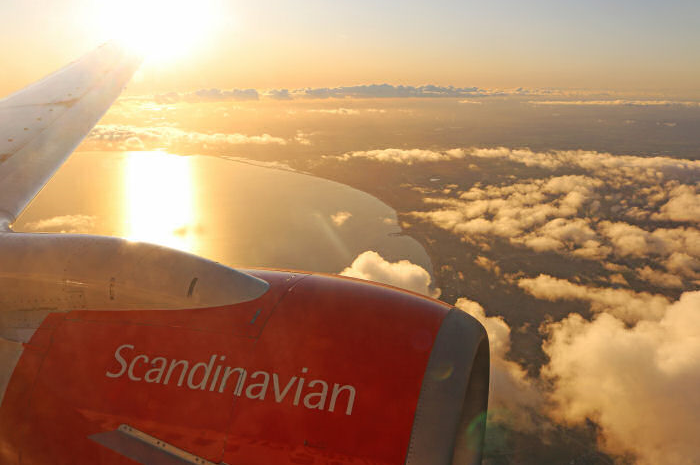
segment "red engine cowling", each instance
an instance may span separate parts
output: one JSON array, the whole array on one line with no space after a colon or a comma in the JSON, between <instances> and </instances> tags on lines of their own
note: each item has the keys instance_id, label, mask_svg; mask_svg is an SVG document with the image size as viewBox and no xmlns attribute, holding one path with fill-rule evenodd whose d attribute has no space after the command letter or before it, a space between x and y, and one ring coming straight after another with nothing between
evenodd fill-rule
<instances>
[{"instance_id":1,"label":"red engine cowling","mask_svg":"<svg viewBox=\"0 0 700 465\"><path fill-rule=\"evenodd\" d=\"M489 351L486 333L478 321L444 303L388 287L336 276L261 270L246 270L271 285L261 297L235 305L189 310L76 311L50 314L25 346L5 393L0 410L0 462L4 464L124 464L225 463L231 465L309 464L467 464L480 463L488 392Z\"/></svg>"}]
</instances>

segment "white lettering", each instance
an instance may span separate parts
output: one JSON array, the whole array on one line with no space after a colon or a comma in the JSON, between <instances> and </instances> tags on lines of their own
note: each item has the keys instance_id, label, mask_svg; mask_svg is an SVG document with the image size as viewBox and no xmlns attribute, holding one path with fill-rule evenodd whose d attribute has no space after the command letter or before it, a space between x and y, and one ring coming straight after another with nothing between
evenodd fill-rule
<instances>
[{"instance_id":1,"label":"white lettering","mask_svg":"<svg viewBox=\"0 0 700 465\"><path fill-rule=\"evenodd\" d=\"M170 377L173 371L178 365L183 366L177 385L182 386L185 376L189 367L189 362L186 360L181 360L177 361L173 359L171 362L163 384L169 384Z\"/></svg>"},{"instance_id":2,"label":"white lettering","mask_svg":"<svg viewBox=\"0 0 700 465\"><path fill-rule=\"evenodd\" d=\"M356 392L354 387L347 385L341 386L338 384L334 384L333 391L330 402L329 406L328 411L332 412L334 411L337 398L342 391L348 391L348 402L346 410L346 415L351 415L354 403Z\"/></svg>"},{"instance_id":3,"label":"white lettering","mask_svg":"<svg viewBox=\"0 0 700 465\"><path fill-rule=\"evenodd\" d=\"M232 373L238 373L238 380L236 386L234 390L234 395L240 396L244 385L247 374L246 370L242 368L238 368L232 369L231 367L227 367L226 369L220 385L219 392L223 394L226 384L227 380Z\"/></svg>"},{"instance_id":4,"label":"white lettering","mask_svg":"<svg viewBox=\"0 0 700 465\"><path fill-rule=\"evenodd\" d=\"M313 380L307 386L312 387L318 384L322 385L322 389L320 393L318 392L311 392L306 395L303 400L304 406L310 409L316 409L323 410L325 405L328 389L328 384L321 380ZM318 401L313 404L310 400L317 397L319 397Z\"/></svg>"},{"instance_id":5,"label":"white lettering","mask_svg":"<svg viewBox=\"0 0 700 465\"><path fill-rule=\"evenodd\" d=\"M277 373L273 373L273 385L275 396L276 402L280 403L284 399L296 380L296 376L292 377L282 392L280 392L279 387L279 381Z\"/></svg>"},{"instance_id":6,"label":"white lettering","mask_svg":"<svg viewBox=\"0 0 700 465\"><path fill-rule=\"evenodd\" d=\"M151 360L151 366L154 366L154 368L149 369L145 374L144 379L147 383L160 383L162 377L165 370L167 364L167 360L163 357L156 357ZM161 364L155 368L156 362L157 363ZM156 375L154 379L153 375Z\"/></svg>"},{"instance_id":7,"label":"white lettering","mask_svg":"<svg viewBox=\"0 0 700 465\"><path fill-rule=\"evenodd\" d=\"M214 391L222 366L220 364L216 369L210 387L209 391L212 392ZM219 361L221 361L225 360L225 356L221 356Z\"/></svg>"},{"instance_id":8,"label":"white lettering","mask_svg":"<svg viewBox=\"0 0 700 465\"><path fill-rule=\"evenodd\" d=\"M121 350L125 348L134 349L134 346L129 344L124 344L116 349L114 356L121 366L120 372L116 373L107 372L105 376L112 378L117 378L123 375L127 368L127 364L124 358L120 354Z\"/></svg>"},{"instance_id":9,"label":"white lettering","mask_svg":"<svg viewBox=\"0 0 700 465\"><path fill-rule=\"evenodd\" d=\"M133 374L133 369L138 359L143 359L144 363L148 363L148 357L144 355L137 355L132 361L129 367L128 372L128 377L132 380L136 381L140 381L142 379L137 377Z\"/></svg>"},{"instance_id":10,"label":"white lettering","mask_svg":"<svg viewBox=\"0 0 700 465\"><path fill-rule=\"evenodd\" d=\"M293 405L298 406L305 379L301 376L299 379L295 396L293 403ZM309 369L305 367L301 369L302 373L307 373Z\"/></svg>"},{"instance_id":11,"label":"white lettering","mask_svg":"<svg viewBox=\"0 0 700 465\"><path fill-rule=\"evenodd\" d=\"M190 371L187 384L190 389L196 389L205 390L207 382L212 370L217 357L217 355L212 355L209 364L202 362L195 364ZM196 384L193 383L194 376L196 372L199 368L204 368L204 375L200 383Z\"/></svg>"},{"instance_id":12,"label":"white lettering","mask_svg":"<svg viewBox=\"0 0 700 465\"><path fill-rule=\"evenodd\" d=\"M135 345L123 344L114 351L114 358L119 365L119 370L105 372L107 378L118 378L126 374L129 380L150 383L169 385L172 376L178 376L176 386L191 390L206 390L208 385L210 392L224 393L227 386L233 382L232 375L237 375L232 391L234 396L263 401L266 400L271 379L275 402L280 403L286 400L292 405L314 410L325 410L333 413L337 407L341 410L345 401L345 415L352 415L357 394L355 386L334 384L329 398L330 382L318 379L311 379L307 382L306 378L309 368L303 367L299 376L291 376L284 385L278 374L271 371L254 371L249 377L247 368L224 366L225 355L212 354L207 362L171 359L165 357L134 353ZM290 394L294 388L294 395Z\"/></svg>"},{"instance_id":13,"label":"white lettering","mask_svg":"<svg viewBox=\"0 0 700 465\"><path fill-rule=\"evenodd\" d=\"M264 381L260 383L249 384L246 390L246 397L253 399L257 399L264 400L268 388L270 375L264 371L257 371L251 375L250 379L252 380L260 375L264 376ZM258 393L256 394L253 393L253 389L258 389Z\"/></svg>"}]
</instances>

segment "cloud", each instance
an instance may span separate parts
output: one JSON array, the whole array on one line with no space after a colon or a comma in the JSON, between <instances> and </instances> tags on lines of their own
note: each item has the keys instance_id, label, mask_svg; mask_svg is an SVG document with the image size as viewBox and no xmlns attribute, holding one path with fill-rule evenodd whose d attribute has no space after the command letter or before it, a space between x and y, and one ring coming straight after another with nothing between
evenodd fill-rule
<instances>
[{"instance_id":1,"label":"cloud","mask_svg":"<svg viewBox=\"0 0 700 465\"><path fill-rule=\"evenodd\" d=\"M527 102L533 105L556 105L579 106L665 106L672 106L670 105L693 107L700 107L700 102L690 101L653 100L627 100L617 99L615 100L556 100L538 101L536 100Z\"/></svg>"},{"instance_id":2,"label":"cloud","mask_svg":"<svg viewBox=\"0 0 700 465\"><path fill-rule=\"evenodd\" d=\"M79 215L70 215L58 216L27 223L26 226L26 231L49 232L72 233L88 233L94 230L97 219L95 216L85 215L77 214Z\"/></svg>"},{"instance_id":3,"label":"cloud","mask_svg":"<svg viewBox=\"0 0 700 465\"><path fill-rule=\"evenodd\" d=\"M88 148L104 150L136 150L153 149L165 147L174 149L181 148L190 148L198 151L209 148L222 148L246 144L255 145L287 145L287 140L279 137L275 137L268 134L256 135L251 136L238 133L221 133L207 134L194 131L188 131L171 127L143 127L127 125L98 125L90 132L86 140Z\"/></svg>"},{"instance_id":4,"label":"cloud","mask_svg":"<svg viewBox=\"0 0 700 465\"><path fill-rule=\"evenodd\" d=\"M361 111L356 109L340 108L334 109L311 109L306 111L313 113L331 114L336 115L359 115Z\"/></svg>"},{"instance_id":5,"label":"cloud","mask_svg":"<svg viewBox=\"0 0 700 465\"><path fill-rule=\"evenodd\" d=\"M683 288L683 281L679 276L659 270L653 269L647 265L637 270L637 276L641 279L650 283L658 287L667 288Z\"/></svg>"},{"instance_id":6,"label":"cloud","mask_svg":"<svg viewBox=\"0 0 700 465\"><path fill-rule=\"evenodd\" d=\"M621 257L644 258L648 260L657 260L659 265L664 267L671 272L689 279L700 279L700 230L684 227L671 229L665 228L659 228L650 232L639 227L622 222L601 221L598 228L601 235L610 241L616 255ZM650 276L647 272L646 276Z\"/></svg>"},{"instance_id":7,"label":"cloud","mask_svg":"<svg viewBox=\"0 0 700 465\"><path fill-rule=\"evenodd\" d=\"M426 212L412 212L413 216L430 221L439 226L463 236L468 241L477 236L493 236L510 239L514 243L523 244L537 251L566 249L574 251L579 248L596 248L593 239L597 237L585 219L571 219L586 205L596 199L595 190L602 185L601 181L583 176L560 176L502 186L473 187L461 193L458 199L427 198L425 202L440 207Z\"/></svg>"},{"instance_id":8,"label":"cloud","mask_svg":"<svg viewBox=\"0 0 700 465\"><path fill-rule=\"evenodd\" d=\"M366 159L390 163L402 163L410 165L417 162L431 162L440 161L463 158L464 152L459 149L448 150L443 152L419 149L402 149L390 148L388 149L350 152L335 158L345 161L353 159Z\"/></svg>"},{"instance_id":9,"label":"cloud","mask_svg":"<svg viewBox=\"0 0 700 465\"><path fill-rule=\"evenodd\" d=\"M636 312L651 314L653 319L640 321L631 327L613 314L603 313L590 322L575 314L548 326L549 337L543 347L550 360L543 370L543 378L553 385L550 400L555 403L551 414L555 419L570 424L581 424L590 418L599 426L601 434L599 440L603 449L616 454L634 453L639 465L649 465L662 463L691 464L700 462L700 449L697 445L700 429L697 414L700 408L700 291L684 293L678 301L665 304L661 312L647 307Z\"/></svg>"},{"instance_id":10,"label":"cloud","mask_svg":"<svg viewBox=\"0 0 700 465\"><path fill-rule=\"evenodd\" d=\"M477 256L474 262L476 265L498 276L502 275L502 271L495 261L488 258L484 256Z\"/></svg>"},{"instance_id":11,"label":"cloud","mask_svg":"<svg viewBox=\"0 0 700 465\"><path fill-rule=\"evenodd\" d=\"M343 270L340 274L345 276L383 283L409 290L421 294L435 297L439 296L439 290L431 289L431 275L423 268L406 260L401 260L397 262L389 262L376 252L372 251L365 251L356 258L351 265Z\"/></svg>"},{"instance_id":12,"label":"cloud","mask_svg":"<svg viewBox=\"0 0 700 465\"><path fill-rule=\"evenodd\" d=\"M659 213L654 213L650 218L658 220L667 220L700 224L700 187L696 184L695 186L689 185L680 185L672 189L669 193L670 198L667 203L661 206Z\"/></svg>"},{"instance_id":13,"label":"cloud","mask_svg":"<svg viewBox=\"0 0 700 465\"><path fill-rule=\"evenodd\" d=\"M572 91L543 88L501 88L459 87L430 84L417 86L405 85L395 85L385 83L348 86L286 89L228 89L208 88L185 92L171 92L147 96L124 96L120 100L153 100L161 105L181 102L224 101L236 101L257 100L261 98L277 100L308 99L360 99L413 98L443 98L462 99L459 103L472 104L479 104L481 99L492 97L511 97L550 98L550 100L531 100L526 102L533 105L608 106L678 106L695 107L700 106L700 102L656 99L646 99L600 98L610 96L611 92ZM569 98L569 100L551 100L552 97Z\"/></svg>"},{"instance_id":14,"label":"cloud","mask_svg":"<svg viewBox=\"0 0 700 465\"><path fill-rule=\"evenodd\" d=\"M189 92L171 92L154 95L148 98L159 104L169 104L181 102L230 101L245 101L266 98L277 100L306 99L348 99L353 98L360 99L383 98L471 98L512 95L539 95L541 91L520 89L507 90L489 89L484 89L476 87L460 87L431 85L417 86L410 86L383 84L370 84L368 85L310 88L257 90L253 89L222 89L214 88L200 89ZM135 97L141 100L148 97Z\"/></svg>"},{"instance_id":15,"label":"cloud","mask_svg":"<svg viewBox=\"0 0 700 465\"><path fill-rule=\"evenodd\" d=\"M423 86L396 86L388 84L373 84L369 85L345 86L330 88L312 88L298 89L291 92L297 98L314 98L318 99L335 98L429 98L444 97L453 98L478 97L496 95L502 95L502 92L472 87L459 88L450 86L427 85Z\"/></svg>"},{"instance_id":16,"label":"cloud","mask_svg":"<svg viewBox=\"0 0 700 465\"><path fill-rule=\"evenodd\" d=\"M487 250L498 241L542 253L555 253L564 257L624 265L629 260L645 260L632 274L657 287L687 289L700 280L700 231L691 225L700 223L700 197L696 180L700 177L700 161L659 157L614 156L604 153L581 151L534 152L530 150L464 148L457 151L431 151L416 149L395 149L350 153L343 156L346 161L358 158L397 163L434 162L450 159L449 154L454 153L466 163L479 163L482 172L494 174L483 181L460 188L424 190L424 209L408 213L412 217L451 232L467 243ZM524 165L529 177L502 174L517 171L517 165ZM616 282L625 283L625 276L619 276Z\"/></svg>"},{"instance_id":17,"label":"cloud","mask_svg":"<svg viewBox=\"0 0 700 465\"><path fill-rule=\"evenodd\" d=\"M700 174L700 160L692 160L664 157L642 157L626 155L613 155L608 153L579 150L563 150L544 152L536 152L529 149L511 149L503 147L496 148L474 148L464 149L466 156L483 159L501 159L521 164L528 167L534 167L552 170L568 168L580 169L617 183L624 181L633 181L657 184L660 180L669 179L685 179L689 181L697 178Z\"/></svg>"},{"instance_id":18,"label":"cloud","mask_svg":"<svg viewBox=\"0 0 700 465\"><path fill-rule=\"evenodd\" d=\"M180 93L176 92L171 92L154 95L153 100L159 104L169 104L181 102L195 103L196 102L219 101L250 101L259 99L259 94L257 90L253 89L235 89L225 90L214 88L208 89L201 89L191 92Z\"/></svg>"},{"instance_id":19,"label":"cloud","mask_svg":"<svg viewBox=\"0 0 700 465\"><path fill-rule=\"evenodd\" d=\"M352 217L352 213L351 213L347 211L339 211L332 215L331 214L331 218L334 224L338 227L342 226L346 221Z\"/></svg>"},{"instance_id":20,"label":"cloud","mask_svg":"<svg viewBox=\"0 0 700 465\"><path fill-rule=\"evenodd\" d=\"M290 100L293 98L288 89L273 89L266 91L263 95L268 98L276 100Z\"/></svg>"},{"instance_id":21,"label":"cloud","mask_svg":"<svg viewBox=\"0 0 700 465\"><path fill-rule=\"evenodd\" d=\"M588 303L592 311L601 312L606 312L626 322L631 323L646 319L659 320L670 303L666 297L645 292L639 293L626 289L601 288L572 283L566 280L542 274L534 278L522 278L517 281L517 285L528 293L539 299L551 301L580 301Z\"/></svg>"},{"instance_id":22,"label":"cloud","mask_svg":"<svg viewBox=\"0 0 700 465\"><path fill-rule=\"evenodd\" d=\"M511 329L501 316L487 317L483 308L479 303L465 298L459 298L456 303L456 307L476 318L485 328L489 337L490 357L489 414L489 421L507 424L512 427L519 430L531 430L535 424L531 414L541 409L543 400L540 392L534 381L528 377L524 369L517 363L507 359L511 344L510 337Z\"/></svg>"},{"instance_id":23,"label":"cloud","mask_svg":"<svg viewBox=\"0 0 700 465\"><path fill-rule=\"evenodd\" d=\"M309 137L312 134L308 133L304 133L303 131L299 130L298 130L295 136L294 140L301 145L305 145L308 146L312 145L312 142Z\"/></svg>"}]
</instances>

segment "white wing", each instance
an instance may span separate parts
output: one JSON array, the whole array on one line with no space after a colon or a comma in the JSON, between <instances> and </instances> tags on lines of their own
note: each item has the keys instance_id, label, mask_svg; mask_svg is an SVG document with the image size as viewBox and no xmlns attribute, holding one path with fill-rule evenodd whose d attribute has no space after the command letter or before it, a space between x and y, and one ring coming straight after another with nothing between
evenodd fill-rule
<instances>
[{"instance_id":1,"label":"white wing","mask_svg":"<svg viewBox=\"0 0 700 465\"><path fill-rule=\"evenodd\" d=\"M140 63L139 59L129 54L113 42L102 46L44 79L0 100L0 227L10 225L42 188L116 99Z\"/></svg>"}]
</instances>

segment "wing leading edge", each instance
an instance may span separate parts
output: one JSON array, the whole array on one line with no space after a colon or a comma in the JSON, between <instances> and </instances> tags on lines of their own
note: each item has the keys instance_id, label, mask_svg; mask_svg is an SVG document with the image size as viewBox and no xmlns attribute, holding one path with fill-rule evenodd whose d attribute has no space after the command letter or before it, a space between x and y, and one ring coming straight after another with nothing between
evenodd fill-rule
<instances>
[{"instance_id":1,"label":"wing leading edge","mask_svg":"<svg viewBox=\"0 0 700 465\"><path fill-rule=\"evenodd\" d=\"M37 82L5 98L0 100L0 229L11 224L48 181L116 99L139 65L141 61L114 43L110 42L89 53L82 58Z\"/></svg>"}]
</instances>

